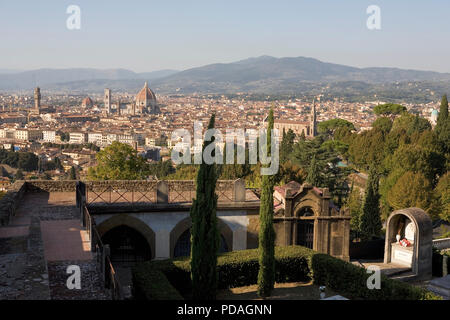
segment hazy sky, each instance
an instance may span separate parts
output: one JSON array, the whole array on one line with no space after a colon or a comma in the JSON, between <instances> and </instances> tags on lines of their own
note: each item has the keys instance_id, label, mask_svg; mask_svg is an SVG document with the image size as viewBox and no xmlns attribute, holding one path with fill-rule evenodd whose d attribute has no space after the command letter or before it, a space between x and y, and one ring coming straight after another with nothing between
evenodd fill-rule
<instances>
[{"instance_id":1,"label":"hazy sky","mask_svg":"<svg viewBox=\"0 0 450 320\"><path fill-rule=\"evenodd\" d=\"M361 67L384 66L450 72L450 0L318 0L220 0L141 1L135 0L120 1L104 0L42 0L36 1L0 0L0 69L22 69L84 67L103 68L126 68L138 72L166 69L183 69L218 62L229 62L263 55L282 56L307 56L325 61ZM365 25L368 17L366 10L369 5L378 5L381 9L381 30L369 31ZM67 8L71 4L81 7L81 29L71 31L66 28Z\"/></svg>"}]
</instances>

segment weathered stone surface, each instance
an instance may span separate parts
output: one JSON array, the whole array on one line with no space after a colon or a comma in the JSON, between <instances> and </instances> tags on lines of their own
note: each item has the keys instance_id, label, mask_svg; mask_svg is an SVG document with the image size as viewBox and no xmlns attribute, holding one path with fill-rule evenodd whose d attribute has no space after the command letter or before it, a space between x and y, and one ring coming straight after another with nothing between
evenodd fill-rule
<instances>
[{"instance_id":1,"label":"weathered stone surface","mask_svg":"<svg viewBox=\"0 0 450 320\"><path fill-rule=\"evenodd\" d=\"M429 284L429 290L440 295L444 297L445 299L450 300L450 275L447 275L447 276L440 278L433 279Z\"/></svg>"},{"instance_id":2,"label":"weathered stone surface","mask_svg":"<svg viewBox=\"0 0 450 320\"><path fill-rule=\"evenodd\" d=\"M9 224L10 218L14 215L17 208L26 191L26 185L24 181L17 181L9 188L7 193L4 195L0 201L0 226L4 226Z\"/></svg>"},{"instance_id":3,"label":"weathered stone surface","mask_svg":"<svg viewBox=\"0 0 450 320\"><path fill-rule=\"evenodd\" d=\"M96 268L96 262L92 260L90 261L68 261L48 262L48 271L50 287L51 300L110 300L111 296L109 290L104 288ZM70 275L66 273L68 265L76 265L80 267L81 275L81 289L68 289L67 284L67 280Z\"/></svg>"}]
</instances>

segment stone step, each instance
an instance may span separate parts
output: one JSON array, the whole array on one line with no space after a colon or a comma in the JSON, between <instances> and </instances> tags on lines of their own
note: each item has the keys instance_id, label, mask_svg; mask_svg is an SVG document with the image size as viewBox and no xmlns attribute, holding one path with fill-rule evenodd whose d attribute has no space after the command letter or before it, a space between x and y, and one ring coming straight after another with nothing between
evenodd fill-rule
<instances>
[{"instance_id":1,"label":"stone step","mask_svg":"<svg viewBox=\"0 0 450 320\"><path fill-rule=\"evenodd\" d=\"M411 271L411 268L410 271L402 272L399 273L393 276L389 276L389 278L405 282L416 280L417 276L416 274Z\"/></svg>"},{"instance_id":2,"label":"stone step","mask_svg":"<svg viewBox=\"0 0 450 320\"><path fill-rule=\"evenodd\" d=\"M447 276L439 278L434 279L429 283L428 288L431 291L441 296L446 300L450 300L450 275L447 275Z\"/></svg>"}]
</instances>

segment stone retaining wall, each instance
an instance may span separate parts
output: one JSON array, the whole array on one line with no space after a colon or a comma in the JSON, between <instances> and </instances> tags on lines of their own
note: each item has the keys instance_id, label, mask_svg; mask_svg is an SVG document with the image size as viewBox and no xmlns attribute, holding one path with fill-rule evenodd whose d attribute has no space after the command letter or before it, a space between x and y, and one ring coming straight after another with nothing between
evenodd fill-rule
<instances>
[{"instance_id":1,"label":"stone retaining wall","mask_svg":"<svg viewBox=\"0 0 450 320\"><path fill-rule=\"evenodd\" d=\"M76 192L76 180L64 180L60 181L50 180L26 180L26 191L29 192Z\"/></svg>"},{"instance_id":2,"label":"stone retaining wall","mask_svg":"<svg viewBox=\"0 0 450 320\"><path fill-rule=\"evenodd\" d=\"M13 216L22 198L26 191L26 185L25 181L16 181L8 190L8 191L3 197L0 201L0 226L4 226L9 224L10 217Z\"/></svg>"},{"instance_id":3,"label":"stone retaining wall","mask_svg":"<svg viewBox=\"0 0 450 320\"><path fill-rule=\"evenodd\" d=\"M442 239L437 239L433 240L433 247L437 248L439 250L450 249L450 238L446 238Z\"/></svg>"}]
</instances>

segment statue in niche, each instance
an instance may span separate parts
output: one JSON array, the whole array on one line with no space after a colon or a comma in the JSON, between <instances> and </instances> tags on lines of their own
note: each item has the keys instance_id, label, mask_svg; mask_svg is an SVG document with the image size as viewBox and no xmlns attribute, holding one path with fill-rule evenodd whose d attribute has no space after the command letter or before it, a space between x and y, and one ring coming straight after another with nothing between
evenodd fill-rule
<instances>
[{"instance_id":1,"label":"statue in niche","mask_svg":"<svg viewBox=\"0 0 450 320\"><path fill-rule=\"evenodd\" d=\"M405 222L403 218L400 218L397 225L397 232L396 237L397 243L399 243L401 238L402 231L405 224Z\"/></svg>"}]
</instances>

